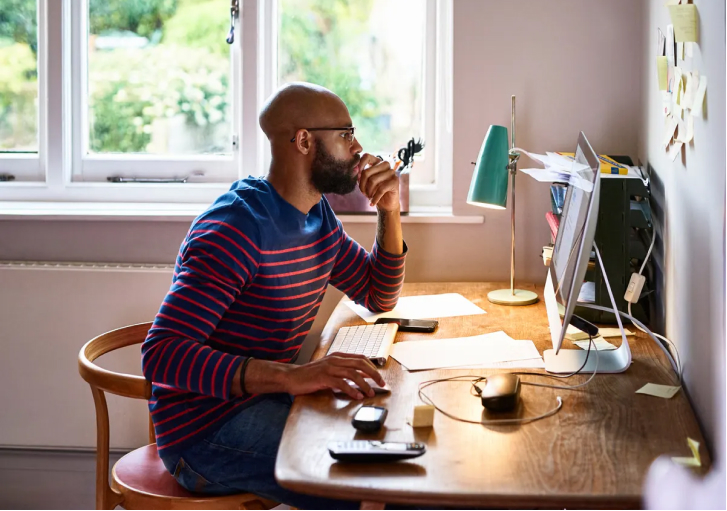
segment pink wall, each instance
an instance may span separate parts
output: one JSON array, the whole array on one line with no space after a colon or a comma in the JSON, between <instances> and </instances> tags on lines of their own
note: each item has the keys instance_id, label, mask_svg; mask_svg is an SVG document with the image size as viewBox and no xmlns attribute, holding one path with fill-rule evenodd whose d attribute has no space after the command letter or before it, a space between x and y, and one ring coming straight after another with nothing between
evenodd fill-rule
<instances>
[{"instance_id":1,"label":"pink wall","mask_svg":"<svg viewBox=\"0 0 727 511\"><path fill-rule=\"evenodd\" d=\"M511 93L518 96L517 145L533 151L574 150L579 130L584 130L596 151L632 155L637 154L640 112L642 2L631 0L586 1L580 0L454 0L454 208L456 213L485 215L485 224L465 225L437 224L406 224L404 233L411 250L407 265L407 281L465 281L509 279L510 212L484 210L464 204L474 161L489 124L509 125ZM172 262L187 228L181 223L77 222L30 222L0 221L0 259L103 261L126 262ZM545 274L539 251L550 240L543 214L549 209L548 186L521 174L517 179L517 276L519 281L542 282ZM376 228L370 224L348 224L347 232L369 247Z\"/></svg>"}]
</instances>

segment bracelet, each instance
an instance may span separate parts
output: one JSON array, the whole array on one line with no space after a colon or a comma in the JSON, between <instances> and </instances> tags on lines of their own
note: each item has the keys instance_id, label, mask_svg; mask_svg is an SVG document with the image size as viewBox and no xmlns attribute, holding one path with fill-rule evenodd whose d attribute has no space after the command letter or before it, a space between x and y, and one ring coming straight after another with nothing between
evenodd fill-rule
<instances>
[{"instance_id":1,"label":"bracelet","mask_svg":"<svg viewBox=\"0 0 727 511\"><path fill-rule=\"evenodd\" d=\"M240 385L241 395L244 396L248 393L247 392L245 386L245 376L248 364L252 359L253 361L253 357L248 357L243 363L240 374Z\"/></svg>"}]
</instances>

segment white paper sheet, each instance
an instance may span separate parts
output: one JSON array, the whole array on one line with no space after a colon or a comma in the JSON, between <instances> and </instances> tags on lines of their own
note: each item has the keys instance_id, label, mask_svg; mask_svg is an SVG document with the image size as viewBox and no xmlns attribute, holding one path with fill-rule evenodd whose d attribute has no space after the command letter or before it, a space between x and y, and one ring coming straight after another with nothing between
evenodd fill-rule
<instances>
[{"instance_id":1,"label":"white paper sheet","mask_svg":"<svg viewBox=\"0 0 727 511\"><path fill-rule=\"evenodd\" d=\"M539 357L540 358L527 359L512 361L499 362L493 363L452 368L453 369L525 369L546 368L543 359Z\"/></svg>"},{"instance_id":2,"label":"white paper sheet","mask_svg":"<svg viewBox=\"0 0 727 511\"><path fill-rule=\"evenodd\" d=\"M478 366L503 362L539 358L540 354L532 341L512 340L503 330L493 333L461 338L401 342L393 345L391 356L410 371L433 369Z\"/></svg>"},{"instance_id":3,"label":"white paper sheet","mask_svg":"<svg viewBox=\"0 0 727 511\"><path fill-rule=\"evenodd\" d=\"M379 318L426 319L481 314L485 314L485 311L458 293L446 293L448 294L413 296L399 298L397 305L392 311L381 313L374 313L361 306L356 304L352 301L345 302L349 307L368 323L373 323Z\"/></svg>"}]
</instances>

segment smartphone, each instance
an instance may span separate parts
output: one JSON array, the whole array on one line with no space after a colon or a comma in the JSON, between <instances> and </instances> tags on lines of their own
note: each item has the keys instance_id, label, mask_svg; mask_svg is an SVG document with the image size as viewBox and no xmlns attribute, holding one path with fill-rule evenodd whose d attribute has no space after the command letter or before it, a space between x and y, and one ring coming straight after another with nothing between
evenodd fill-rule
<instances>
[{"instance_id":1,"label":"smartphone","mask_svg":"<svg viewBox=\"0 0 727 511\"><path fill-rule=\"evenodd\" d=\"M398 331L408 332L406 331L415 332L424 332L429 333L434 332L438 325L438 321L434 320L421 320L397 318L380 318L376 320L375 324L391 323L395 323L399 325Z\"/></svg>"}]
</instances>

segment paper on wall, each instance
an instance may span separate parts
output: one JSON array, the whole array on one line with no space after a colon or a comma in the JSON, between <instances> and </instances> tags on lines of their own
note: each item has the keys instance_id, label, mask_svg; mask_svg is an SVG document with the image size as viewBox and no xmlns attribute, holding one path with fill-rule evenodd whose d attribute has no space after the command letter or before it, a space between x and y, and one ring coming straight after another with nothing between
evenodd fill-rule
<instances>
[{"instance_id":1,"label":"paper on wall","mask_svg":"<svg viewBox=\"0 0 727 511\"><path fill-rule=\"evenodd\" d=\"M665 148L669 145L670 142L674 135L674 132L677 127L678 123L674 116L668 115L665 120L664 132L662 142Z\"/></svg>"},{"instance_id":2,"label":"paper on wall","mask_svg":"<svg viewBox=\"0 0 727 511\"><path fill-rule=\"evenodd\" d=\"M687 136L686 123L681 119L678 120L677 136L676 138L677 142L686 143L687 141Z\"/></svg>"},{"instance_id":3,"label":"paper on wall","mask_svg":"<svg viewBox=\"0 0 727 511\"><path fill-rule=\"evenodd\" d=\"M693 4L684 4L678 5L668 6L674 30L674 39L678 42L697 42L697 30L698 26L697 19L697 7Z\"/></svg>"},{"instance_id":4,"label":"paper on wall","mask_svg":"<svg viewBox=\"0 0 727 511\"><path fill-rule=\"evenodd\" d=\"M368 323L373 323L379 318L425 319L482 314L486 312L460 294L456 293L445 293L447 294L400 297L393 311L374 313L350 300L344 303Z\"/></svg>"},{"instance_id":5,"label":"paper on wall","mask_svg":"<svg viewBox=\"0 0 727 511\"><path fill-rule=\"evenodd\" d=\"M687 58L692 58L693 56L693 46L695 43L690 42L686 42L685 45L685 53Z\"/></svg>"},{"instance_id":6,"label":"paper on wall","mask_svg":"<svg viewBox=\"0 0 727 511\"><path fill-rule=\"evenodd\" d=\"M658 78L659 90L666 91L668 87L668 64L666 56L657 56L657 66Z\"/></svg>"},{"instance_id":7,"label":"paper on wall","mask_svg":"<svg viewBox=\"0 0 727 511\"><path fill-rule=\"evenodd\" d=\"M692 113L690 112L687 117L687 130L686 143L687 143L691 142L694 136L694 117Z\"/></svg>"},{"instance_id":8,"label":"paper on wall","mask_svg":"<svg viewBox=\"0 0 727 511\"><path fill-rule=\"evenodd\" d=\"M703 116L703 106L704 98L707 86L707 78L704 74L700 78L699 85L695 94L694 99L692 103L692 113L697 116Z\"/></svg>"},{"instance_id":9,"label":"paper on wall","mask_svg":"<svg viewBox=\"0 0 727 511\"><path fill-rule=\"evenodd\" d=\"M673 161L675 161L677 157L681 152L682 146L683 146L683 142L676 141L670 148L667 154L668 157Z\"/></svg>"}]
</instances>

